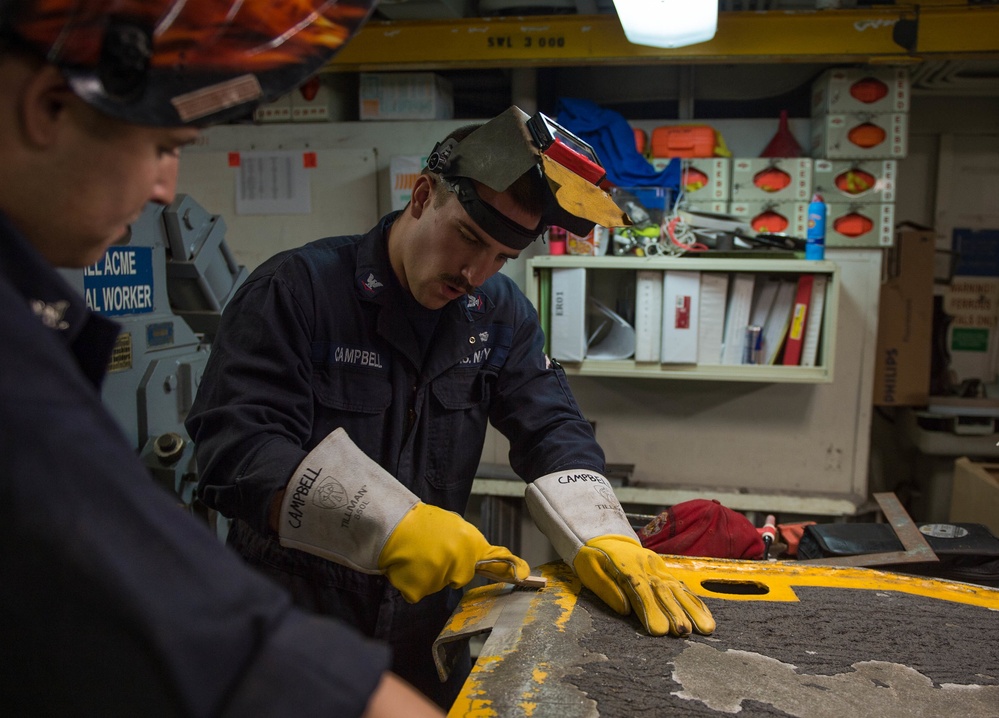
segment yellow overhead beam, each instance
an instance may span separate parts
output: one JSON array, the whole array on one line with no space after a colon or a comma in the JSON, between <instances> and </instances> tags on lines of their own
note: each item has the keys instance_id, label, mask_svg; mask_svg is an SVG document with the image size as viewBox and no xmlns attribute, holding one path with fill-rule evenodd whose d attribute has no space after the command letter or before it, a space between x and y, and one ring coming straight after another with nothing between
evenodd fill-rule
<instances>
[{"instance_id":1,"label":"yellow overhead beam","mask_svg":"<svg viewBox=\"0 0 999 718\"><path fill-rule=\"evenodd\" d=\"M670 50L634 45L627 41L616 15L575 15L380 22L368 22L327 67L331 71L406 70L604 64L773 62L912 63L930 57L999 57L999 6L973 6L948 4L930 6L876 6L864 9L719 13L718 30L712 41Z\"/></svg>"}]
</instances>

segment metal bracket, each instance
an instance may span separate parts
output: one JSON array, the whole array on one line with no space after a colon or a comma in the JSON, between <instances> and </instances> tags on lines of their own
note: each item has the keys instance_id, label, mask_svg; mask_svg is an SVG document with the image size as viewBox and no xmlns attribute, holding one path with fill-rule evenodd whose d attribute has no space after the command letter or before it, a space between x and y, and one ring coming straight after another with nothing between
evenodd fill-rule
<instances>
[{"instance_id":1,"label":"metal bracket","mask_svg":"<svg viewBox=\"0 0 999 718\"><path fill-rule=\"evenodd\" d=\"M862 554L852 556L834 557L797 561L797 564L866 567L908 563L916 563L937 562L938 558L893 492L884 492L873 495L887 521L891 526L904 549L903 551Z\"/></svg>"}]
</instances>

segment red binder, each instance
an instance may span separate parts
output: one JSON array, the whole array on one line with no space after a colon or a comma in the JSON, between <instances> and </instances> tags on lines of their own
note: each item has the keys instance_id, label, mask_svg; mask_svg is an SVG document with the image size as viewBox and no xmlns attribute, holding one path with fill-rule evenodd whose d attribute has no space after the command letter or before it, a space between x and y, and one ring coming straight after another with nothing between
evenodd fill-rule
<instances>
[{"instance_id":1,"label":"red binder","mask_svg":"<svg viewBox=\"0 0 999 718\"><path fill-rule=\"evenodd\" d=\"M810 274L804 274L799 277L793 310L782 362L786 366L799 366L808 317L814 280L814 276Z\"/></svg>"}]
</instances>

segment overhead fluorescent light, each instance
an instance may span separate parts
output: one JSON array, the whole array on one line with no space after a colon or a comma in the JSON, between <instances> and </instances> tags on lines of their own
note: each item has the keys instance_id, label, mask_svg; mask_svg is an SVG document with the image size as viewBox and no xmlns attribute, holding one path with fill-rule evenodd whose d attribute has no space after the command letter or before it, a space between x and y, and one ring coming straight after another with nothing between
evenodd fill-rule
<instances>
[{"instance_id":1,"label":"overhead fluorescent light","mask_svg":"<svg viewBox=\"0 0 999 718\"><path fill-rule=\"evenodd\" d=\"M718 0L612 0L627 38L631 43L663 48L676 48L707 41L713 38L717 28Z\"/></svg>"}]
</instances>

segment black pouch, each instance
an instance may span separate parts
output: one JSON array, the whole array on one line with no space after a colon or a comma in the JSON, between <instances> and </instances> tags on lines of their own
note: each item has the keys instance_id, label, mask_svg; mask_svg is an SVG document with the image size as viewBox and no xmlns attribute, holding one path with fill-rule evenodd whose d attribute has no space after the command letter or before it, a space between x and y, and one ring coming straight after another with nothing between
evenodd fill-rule
<instances>
[{"instance_id":1,"label":"black pouch","mask_svg":"<svg viewBox=\"0 0 999 718\"><path fill-rule=\"evenodd\" d=\"M999 540L984 525L965 523L956 524L922 523L916 525L940 561L934 562L880 565L875 568L960 581L995 587L999 585ZM797 556L801 560L905 551L889 523L837 523L811 525L806 528L799 544Z\"/></svg>"}]
</instances>

